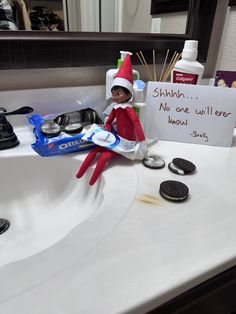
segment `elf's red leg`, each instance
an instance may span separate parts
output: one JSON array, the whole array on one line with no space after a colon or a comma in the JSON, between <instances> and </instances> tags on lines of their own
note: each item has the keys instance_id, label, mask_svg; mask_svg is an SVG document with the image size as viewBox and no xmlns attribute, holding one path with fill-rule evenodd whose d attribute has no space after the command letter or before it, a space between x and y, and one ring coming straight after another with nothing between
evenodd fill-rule
<instances>
[{"instance_id":1,"label":"elf's red leg","mask_svg":"<svg viewBox=\"0 0 236 314\"><path fill-rule=\"evenodd\" d=\"M118 155L117 153L111 151L105 150L101 154L101 155L98 160L97 163L96 167L92 176L89 182L90 185L93 185L95 183L102 172L106 164L109 159Z\"/></svg>"},{"instance_id":2,"label":"elf's red leg","mask_svg":"<svg viewBox=\"0 0 236 314\"><path fill-rule=\"evenodd\" d=\"M103 148L98 147L94 149L90 152L89 153L83 162L77 174L76 175L77 178L81 178L87 170L88 168L91 164L96 156L96 154L101 152L102 150L103 152Z\"/></svg>"}]
</instances>

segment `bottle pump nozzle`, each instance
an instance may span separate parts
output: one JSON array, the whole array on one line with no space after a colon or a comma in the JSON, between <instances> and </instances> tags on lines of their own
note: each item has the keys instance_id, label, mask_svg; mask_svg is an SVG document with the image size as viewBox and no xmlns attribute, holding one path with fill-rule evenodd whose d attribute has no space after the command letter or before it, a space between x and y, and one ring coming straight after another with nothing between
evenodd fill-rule
<instances>
[{"instance_id":1,"label":"bottle pump nozzle","mask_svg":"<svg viewBox=\"0 0 236 314\"><path fill-rule=\"evenodd\" d=\"M132 53L128 51L120 51L120 55L121 53L120 58L119 60L118 58L117 66L119 69L124 60L127 54L128 56L128 53L131 57Z\"/></svg>"}]
</instances>

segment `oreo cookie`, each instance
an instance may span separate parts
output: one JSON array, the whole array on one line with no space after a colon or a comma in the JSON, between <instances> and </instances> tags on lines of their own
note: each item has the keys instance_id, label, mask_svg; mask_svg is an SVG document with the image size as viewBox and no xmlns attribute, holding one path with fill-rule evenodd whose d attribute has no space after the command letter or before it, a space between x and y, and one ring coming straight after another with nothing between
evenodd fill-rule
<instances>
[{"instance_id":1,"label":"oreo cookie","mask_svg":"<svg viewBox=\"0 0 236 314\"><path fill-rule=\"evenodd\" d=\"M76 134L81 133L83 129L83 125L79 123L74 123L66 125L63 129L64 132L70 134Z\"/></svg>"},{"instance_id":2,"label":"oreo cookie","mask_svg":"<svg viewBox=\"0 0 236 314\"><path fill-rule=\"evenodd\" d=\"M152 155L148 155L148 157L144 158L142 162L143 162L143 165L151 169L159 169L164 167L165 165L165 161L156 155L154 154L150 154Z\"/></svg>"},{"instance_id":3,"label":"oreo cookie","mask_svg":"<svg viewBox=\"0 0 236 314\"><path fill-rule=\"evenodd\" d=\"M178 181L171 180L168 180L161 183L160 186L159 192L161 196L165 199L169 201L176 202L181 202L187 199L189 194L189 190L187 186L183 183Z\"/></svg>"},{"instance_id":4,"label":"oreo cookie","mask_svg":"<svg viewBox=\"0 0 236 314\"><path fill-rule=\"evenodd\" d=\"M179 175L184 175L193 173L196 169L196 166L191 162L185 159L179 158L174 158L171 163L168 164L168 169L172 172Z\"/></svg>"},{"instance_id":5,"label":"oreo cookie","mask_svg":"<svg viewBox=\"0 0 236 314\"><path fill-rule=\"evenodd\" d=\"M61 132L61 128L58 124L53 121L49 120L48 120L44 122L40 128L41 132L47 137L53 137L58 136Z\"/></svg>"}]
</instances>

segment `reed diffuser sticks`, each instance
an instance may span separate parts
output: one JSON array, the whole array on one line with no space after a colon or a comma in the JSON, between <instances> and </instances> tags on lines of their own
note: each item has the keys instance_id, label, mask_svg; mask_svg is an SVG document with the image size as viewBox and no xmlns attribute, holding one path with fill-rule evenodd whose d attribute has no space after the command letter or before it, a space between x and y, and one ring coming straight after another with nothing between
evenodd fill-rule
<instances>
[{"instance_id":1,"label":"reed diffuser sticks","mask_svg":"<svg viewBox=\"0 0 236 314\"><path fill-rule=\"evenodd\" d=\"M154 48L153 50L153 70L154 80L155 82L157 78L156 73L156 53Z\"/></svg>"},{"instance_id":2,"label":"reed diffuser sticks","mask_svg":"<svg viewBox=\"0 0 236 314\"><path fill-rule=\"evenodd\" d=\"M160 81L162 81L163 76L166 65L167 60L169 53L169 48L166 53L166 54L163 65L159 80Z\"/></svg>"},{"instance_id":3,"label":"reed diffuser sticks","mask_svg":"<svg viewBox=\"0 0 236 314\"><path fill-rule=\"evenodd\" d=\"M167 81L170 75L172 70L174 67L176 63L179 59L181 55L182 54L180 54L175 51L167 68L167 69L164 74L162 81L165 82Z\"/></svg>"},{"instance_id":4,"label":"reed diffuser sticks","mask_svg":"<svg viewBox=\"0 0 236 314\"><path fill-rule=\"evenodd\" d=\"M169 54L169 49L168 49L165 56L164 63L163 63L161 72L159 77L159 81L161 82L165 82L168 80L171 73L176 63L180 58L181 57L181 53L174 52L168 65L167 66L167 61ZM139 60L140 61L149 80L154 81L158 80L157 79L156 66L156 52L154 48L153 50L153 56L152 54L153 60L153 75L152 75L142 51L141 52L135 54L138 56Z\"/></svg>"},{"instance_id":5,"label":"reed diffuser sticks","mask_svg":"<svg viewBox=\"0 0 236 314\"><path fill-rule=\"evenodd\" d=\"M138 57L147 75L149 79L149 80L153 81L153 79L152 75L148 66L145 58L141 50L139 55L139 53L136 53L136 54Z\"/></svg>"}]
</instances>

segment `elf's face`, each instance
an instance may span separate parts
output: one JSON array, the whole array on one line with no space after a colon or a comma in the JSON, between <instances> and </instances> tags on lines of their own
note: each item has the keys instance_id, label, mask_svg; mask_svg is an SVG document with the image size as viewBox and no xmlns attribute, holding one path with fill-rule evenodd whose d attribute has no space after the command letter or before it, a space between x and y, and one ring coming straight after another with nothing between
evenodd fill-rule
<instances>
[{"instance_id":1,"label":"elf's face","mask_svg":"<svg viewBox=\"0 0 236 314\"><path fill-rule=\"evenodd\" d=\"M112 98L113 102L117 103L121 103L125 102L131 98L131 94L130 93L126 93L122 88L119 88L115 90L112 90Z\"/></svg>"}]
</instances>

